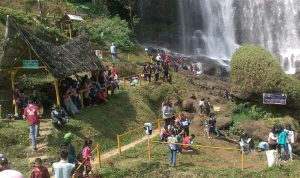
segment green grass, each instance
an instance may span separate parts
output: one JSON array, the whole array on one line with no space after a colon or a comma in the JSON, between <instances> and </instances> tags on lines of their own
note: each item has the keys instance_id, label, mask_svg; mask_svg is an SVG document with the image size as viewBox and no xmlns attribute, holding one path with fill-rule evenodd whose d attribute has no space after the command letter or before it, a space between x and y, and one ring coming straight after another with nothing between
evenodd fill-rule
<instances>
[{"instance_id":1,"label":"green grass","mask_svg":"<svg viewBox=\"0 0 300 178\"><path fill-rule=\"evenodd\" d=\"M28 162L26 152L26 147L29 146L29 136L28 138L29 133L26 121L15 121L17 122L3 123L0 126L0 154L3 154L8 158L11 168L18 170L25 174L29 172L30 170L28 164Z\"/></svg>"}]
</instances>

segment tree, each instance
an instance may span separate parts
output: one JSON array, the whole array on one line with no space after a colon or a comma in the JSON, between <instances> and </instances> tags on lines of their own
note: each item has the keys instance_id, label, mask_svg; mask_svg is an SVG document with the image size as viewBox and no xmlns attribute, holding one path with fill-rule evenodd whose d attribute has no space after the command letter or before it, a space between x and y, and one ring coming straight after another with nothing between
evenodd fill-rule
<instances>
[{"instance_id":1,"label":"tree","mask_svg":"<svg viewBox=\"0 0 300 178\"><path fill-rule=\"evenodd\" d=\"M133 10L136 3L136 0L118 0L123 6L123 7L129 11L129 16L130 24L133 32L134 21L133 23Z\"/></svg>"}]
</instances>

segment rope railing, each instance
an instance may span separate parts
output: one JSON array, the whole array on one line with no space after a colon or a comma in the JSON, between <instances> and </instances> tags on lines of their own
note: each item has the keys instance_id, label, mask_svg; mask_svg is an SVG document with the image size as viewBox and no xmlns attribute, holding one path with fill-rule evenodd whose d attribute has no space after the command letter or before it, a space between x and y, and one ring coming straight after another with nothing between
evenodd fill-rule
<instances>
[{"instance_id":1,"label":"rope railing","mask_svg":"<svg viewBox=\"0 0 300 178\"><path fill-rule=\"evenodd\" d=\"M202 148L219 149L225 150L240 151L241 153L241 169L243 172L244 168L244 149L231 148L227 148L215 146L202 145L192 144L173 143L168 142L154 141L149 138L147 141L148 155L148 159L150 162L151 158L151 143L162 144L172 144L181 146L185 146Z\"/></svg>"}]
</instances>

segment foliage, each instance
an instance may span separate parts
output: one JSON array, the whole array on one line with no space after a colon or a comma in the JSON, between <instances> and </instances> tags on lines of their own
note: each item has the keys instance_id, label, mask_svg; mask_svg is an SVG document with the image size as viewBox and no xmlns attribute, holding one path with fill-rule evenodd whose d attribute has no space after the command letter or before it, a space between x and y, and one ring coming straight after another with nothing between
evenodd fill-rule
<instances>
[{"instance_id":1,"label":"foliage","mask_svg":"<svg viewBox=\"0 0 300 178\"><path fill-rule=\"evenodd\" d=\"M38 73L29 73L22 75L18 76L16 81L19 82L22 87L29 89L33 89L39 86L41 86L46 83L49 83L54 81L54 77L50 74L47 72L40 72Z\"/></svg>"},{"instance_id":2,"label":"foliage","mask_svg":"<svg viewBox=\"0 0 300 178\"><path fill-rule=\"evenodd\" d=\"M113 42L119 48L125 51L134 51L138 49L139 47L137 42L133 35L132 31L128 28L128 23L124 20L120 19L120 17L116 16L110 19L104 18L103 18L101 22L97 24L93 24L93 25L87 23L83 23L83 27L91 36L92 40L100 44L104 44L109 45Z\"/></svg>"},{"instance_id":3,"label":"foliage","mask_svg":"<svg viewBox=\"0 0 300 178\"><path fill-rule=\"evenodd\" d=\"M89 1L82 1L74 0L70 2L72 3L68 3L68 6L72 8L72 9L76 9L80 11L78 12L85 13L91 15L106 16L108 13L107 7L101 2L99 2L95 4L93 4Z\"/></svg>"},{"instance_id":4,"label":"foliage","mask_svg":"<svg viewBox=\"0 0 300 178\"><path fill-rule=\"evenodd\" d=\"M61 44L66 42L67 40L66 36L65 36L56 29L51 27L45 27L44 25L37 23L37 20L32 17L33 16L28 15L23 12L13 9L2 7L0 7L0 22L4 24L6 23L6 16L9 15L15 18L17 21L19 23L26 26L26 27L34 32L36 36L48 42L55 44Z\"/></svg>"},{"instance_id":5,"label":"foliage","mask_svg":"<svg viewBox=\"0 0 300 178\"><path fill-rule=\"evenodd\" d=\"M289 97L297 104L300 105L300 82L284 73L278 61L273 58L272 54L267 51L260 46L252 45L246 45L239 48L234 54L232 58L231 65L231 73L232 90L235 91L244 92L255 93L259 94L265 92L278 92L287 93Z\"/></svg>"},{"instance_id":6,"label":"foliage","mask_svg":"<svg viewBox=\"0 0 300 178\"><path fill-rule=\"evenodd\" d=\"M261 108L254 105L251 106L249 102L244 103L236 104L232 107L232 118L234 122L242 120L257 120L265 118L275 117L276 115L270 112L265 111Z\"/></svg>"}]
</instances>

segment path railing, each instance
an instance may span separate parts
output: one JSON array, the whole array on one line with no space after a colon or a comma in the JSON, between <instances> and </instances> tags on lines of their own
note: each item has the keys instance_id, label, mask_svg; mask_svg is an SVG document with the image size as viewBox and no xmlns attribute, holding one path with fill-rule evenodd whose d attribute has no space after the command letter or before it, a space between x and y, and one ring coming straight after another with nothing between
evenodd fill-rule
<instances>
[{"instance_id":1,"label":"path railing","mask_svg":"<svg viewBox=\"0 0 300 178\"><path fill-rule=\"evenodd\" d=\"M148 155L148 159L150 162L151 158L151 148L152 144L163 144L167 145L170 144L174 144L180 146L186 146L194 148L199 148L214 149L229 150L236 151L240 151L241 153L241 159L240 157L241 165L241 169L243 172L244 168L244 149L231 148L227 148L214 146L201 145L193 144L186 144L176 143L164 142L158 141L154 141L149 138L147 141Z\"/></svg>"},{"instance_id":2,"label":"path railing","mask_svg":"<svg viewBox=\"0 0 300 178\"><path fill-rule=\"evenodd\" d=\"M139 127L133 130L131 130L122 134L117 134L117 141L118 151L120 158L122 155L122 137L124 137L138 132L142 130L144 130L144 126L140 127ZM163 119L158 119L154 122L153 126L157 128L160 132L161 128L161 121L163 121Z\"/></svg>"},{"instance_id":3,"label":"path railing","mask_svg":"<svg viewBox=\"0 0 300 178\"><path fill-rule=\"evenodd\" d=\"M100 169L102 166L100 151L100 145L98 144L95 146L97 147L92 150L92 154L96 153L96 157L98 161L99 167ZM72 176L72 178L77 178L77 176L76 176L81 167L85 165L84 164L86 160L87 159L84 159L75 170Z\"/></svg>"}]
</instances>

